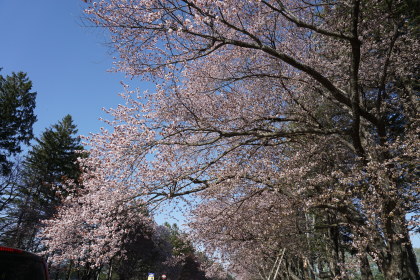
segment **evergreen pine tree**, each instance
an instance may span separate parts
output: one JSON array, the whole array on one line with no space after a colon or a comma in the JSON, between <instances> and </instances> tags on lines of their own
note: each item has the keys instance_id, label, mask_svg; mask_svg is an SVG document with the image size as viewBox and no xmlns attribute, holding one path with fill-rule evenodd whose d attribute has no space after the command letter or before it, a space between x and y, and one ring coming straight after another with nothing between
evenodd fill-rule
<instances>
[{"instance_id":1,"label":"evergreen pine tree","mask_svg":"<svg viewBox=\"0 0 420 280\"><path fill-rule=\"evenodd\" d=\"M80 174L79 168L76 162L78 157L82 155L77 151L82 151L83 147L80 143L80 139L77 135L77 128L74 124L71 116L67 115L59 123L54 125L43 133L40 138L36 138L37 144L33 146L25 160L25 177L31 184L35 184L41 195L40 201L48 205L48 208L55 208L60 202L60 197L67 194L63 186L67 180L77 181Z\"/></svg>"},{"instance_id":2,"label":"evergreen pine tree","mask_svg":"<svg viewBox=\"0 0 420 280\"><path fill-rule=\"evenodd\" d=\"M0 74L0 175L10 175L12 164L8 156L15 155L21 152L21 143L28 144L33 137L32 127L37 118L34 113L36 92L31 92L32 83L24 72L12 73L12 75L4 77Z\"/></svg>"},{"instance_id":3,"label":"evergreen pine tree","mask_svg":"<svg viewBox=\"0 0 420 280\"><path fill-rule=\"evenodd\" d=\"M24 167L22 184L19 194L9 218L16 220L13 225L5 235L3 242L12 246L30 250L36 250L38 245L36 235L39 230L41 221L51 217L55 214L56 209L60 204L62 198L66 196L68 191L65 186L69 180L78 184L78 178L80 174L80 170L77 162L77 158L82 155L83 146L80 143L80 139L77 135L77 129L70 115L66 115L61 121L44 131L40 137L35 139L36 143L29 152L23 163Z\"/></svg>"}]
</instances>

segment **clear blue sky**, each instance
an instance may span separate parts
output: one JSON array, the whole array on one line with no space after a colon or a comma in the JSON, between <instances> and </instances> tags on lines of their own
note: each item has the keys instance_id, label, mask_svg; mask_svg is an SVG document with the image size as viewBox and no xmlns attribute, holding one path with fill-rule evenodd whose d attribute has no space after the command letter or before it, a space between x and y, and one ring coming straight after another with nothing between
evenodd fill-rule
<instances>
[{"instance_id":1,"label":"clear blue sky","mask_svg":"<svg viewBox=\"0 0 420 280\"><path fill-rule=\"evenodd\" d=\"M112 66L112 58L111 49L105 44L109 41L103 30L98 28L83 26L83 8L85 4L80 0L0 0L0 23L1 29L0 52L0 64L3 76L14 71L26 71L33 84L33 90L38 92L36 110L38 121L33 128L37 136L46 128L60 120L67 114L72 115L80 133L85 134L98 131L103 124L97 119L101 116L106 116L102 112L102 108L114 107L123 101L116 95L123 90L120 83L125 77L121 74L107 72Z\"/></svg>"},{"instance_id":2,"label":"clear blue sky","mask_svg":"<svg viewBox=\"0 0 420 280\"><path fill-rule=\"evenodd\" d=\"M127 81L122 74L108 72L112 67L112 50L105 44L109 41L103 30L85 26L83 19L84 2L80 0L0 0L0 64L3 76L12 72L22 71L26 72L33 83L33 90L38 92L36 110L38 120L34 127L34 131L37 136L48 127L60 120L67 114L72 115L81 135L86 135L91 132L98 132L103 123L97 119L107 116L102 112L102 108L116 107L122 100L117 94L123 91L120 81L125 81L133 87L138 87L142 90L146 90L149 85L136 81ZM415 247L420 247L420 240L418 236L414 239ZM158 223L162 222L165 216L158 216ZM169 222L176 222L171 218ZM176 214L177 218L183 218Z\"/></svg>"}]
</instances>

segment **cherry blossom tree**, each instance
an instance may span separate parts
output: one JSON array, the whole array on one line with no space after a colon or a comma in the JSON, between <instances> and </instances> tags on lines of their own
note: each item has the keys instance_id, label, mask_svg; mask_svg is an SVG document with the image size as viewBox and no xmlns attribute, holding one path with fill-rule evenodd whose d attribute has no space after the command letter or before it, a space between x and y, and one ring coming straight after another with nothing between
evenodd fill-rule
<instances>
[{"instance_id":1,"label":"cherry blossom tree","mask_svg":"<svg viewBox=\"0 0 420 280\"><path fill-rule=\"evenodd\" d=\"M49 248L60 248L59 235L70 225L89 223L94 229L80 234L84 245L101 244L92 249L98 258L107 258L118 252L121 226L141 217L141 205L147 204L152 211L170 199L191 199L193 206L192 234L211 251L217 251L242 267L252 267L249 262L264 261L263 254L250 258L256 250L275 258L281 250L306 279L314 279L308 267L312 256L306 233L311 233L310 215L321 213L329 231L345 230L348 240L347 249L357 255L360 272L365 279L371 279L367 254L375 261L385 279L418 279L419 274L408 231L419 226L416 217L407 222L407 214L418 212L418 84L418 39L406 2L397 0L387 2L364 0L316 1L284 0L227 1L183 0L105 0L91 3L86 13L94 24L108 29L119 56L116 69L134 77L140 76L156 82L156 93L131 91L127 86L123 104L108 111L113 119L107 123L113 128L90 136L91 156L80 161L87 171L81 176L86 188L61 209L56 219L49 221ZM343 257L329 267L334 278L345 277L349 271ZM70 246L64 249L69 259L76 250Z\"/></svg>"}]
</instances>

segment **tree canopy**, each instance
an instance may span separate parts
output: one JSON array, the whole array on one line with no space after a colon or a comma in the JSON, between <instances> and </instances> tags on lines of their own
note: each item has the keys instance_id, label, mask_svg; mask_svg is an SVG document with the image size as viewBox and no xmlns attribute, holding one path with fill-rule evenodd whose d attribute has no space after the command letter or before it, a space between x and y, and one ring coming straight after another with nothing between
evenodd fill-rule
<instances>
[{"instance_id":1,"label":"tree canopy","mask_svg":"<svg viewBox=\"0 0 420 280\"><path fill-rule=\"evenodd\" d=\"M117 253L121 229L141 216L134 209L148 205L152 210L169 200L180 198L192 201L191 235L209 252L224 258L243 279L267 278L273 265L278 267L277 276L282 279L346 278L351 275L372 280L371 264L375 263L384 279L419 279L419 272L408 231L418 228L418 162L419 150L418 131L418 57L419 42L415 26L409 23L413 15L403 8L404 1L341 0L337 1L263 0L256 1L134 0L105 0L92 3L86 10L92 22L109 30L115 49L119 52L118 70L135 77L141 76L156 83L156 93L143 93L126 88L125 104L110 110L112 129L90 136L90 156L81 162L86 171L81 175L85 188L80 195L69 197L56 219L49 220L51 238L47 245L52 251L57 250L62 230L69 221L91 226L84 232L75 232L89 237L89 241L73 248L76 253L88 251L92 259L108 259ZM105 245L114 249L101 254ZM414 215L412 220L405 219L410 212Z\"/></svg>"}]
</instances>

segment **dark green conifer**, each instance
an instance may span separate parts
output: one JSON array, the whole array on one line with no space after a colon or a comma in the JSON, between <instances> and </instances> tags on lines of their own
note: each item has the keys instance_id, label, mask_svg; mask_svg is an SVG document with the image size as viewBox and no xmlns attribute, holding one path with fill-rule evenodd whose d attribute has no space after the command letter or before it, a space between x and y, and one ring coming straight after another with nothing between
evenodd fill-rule
<instances>
[{"instance_id":1,"label":"dark green conifer","mask_svg":"<svg viewBox=\"0 0 420 280\"><path fill-rule=\"evenodd\" d=\"M36 93L31 91L32 87L32 83L24 72L18 73L12 73L12 75L4 77L0 74L0 175L7 175L11 172L12 164L9 157L21 152L21 143L28 144L33 137L32 127L37 118L34 113Z\"/></svg>"},{"instance_id":2,"label":"dark green conifer","mask_svg":"<svg viewBox=\"0 0 420 280\"><path fill-rule=\"evenodd\" d=\"M45 130L39 138L35 138L36 143L34 144L23 162L22 185L19 189L19 193L14 203L15 204L9 218L15 220L14 224L5 235L7 237L3 242L9 245L30 250L37 250L38 242L36 239L36 235L41 226L41 221L52 217L56 212L57 207L61 204L62 199L66 196L69 191L67 186L70 181L72 186L79 186L78 180L80 173L80 169L77 162L77 158L82 156L83 147L80 143L80 139L77 135L77 129L70 115L67 115L58 123Z\"/></svg>"}]
</instances>

